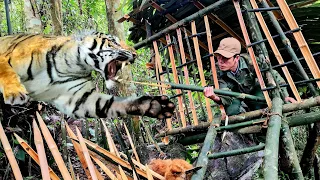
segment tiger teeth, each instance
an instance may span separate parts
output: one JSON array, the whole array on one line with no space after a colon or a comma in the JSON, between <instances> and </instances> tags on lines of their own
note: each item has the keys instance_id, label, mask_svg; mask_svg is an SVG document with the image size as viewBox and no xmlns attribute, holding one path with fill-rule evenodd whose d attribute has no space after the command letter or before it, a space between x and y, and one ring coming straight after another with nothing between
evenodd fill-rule
<instances>
[{"instance_id":1,"label":"tiger teeth","mask_svg":"<svg viewBox=\"0 0 320 180\"><path fill-rule=\"evenodd\" d=\"M114 79L117 80L118 80L120 76L115 76Z\"/></svg>"},{"instance_id":2,"label":"tiger teeth","mask_svg":"<svg viewBox=\"0 0 320 180\"><path fill-rule=\"evenodd\" d=\"M124 63L122 63L122 65L121 69L125 69L123 68L127 65Z\"/></svg>"}]
</instances>

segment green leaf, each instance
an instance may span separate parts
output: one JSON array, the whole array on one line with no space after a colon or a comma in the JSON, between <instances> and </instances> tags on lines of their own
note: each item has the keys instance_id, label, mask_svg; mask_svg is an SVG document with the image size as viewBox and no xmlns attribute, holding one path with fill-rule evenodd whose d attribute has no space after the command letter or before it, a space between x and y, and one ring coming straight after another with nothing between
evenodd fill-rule
<instances>
[{"instance_id":1,"label":"green leaf","mask_svg":"<svg viewBox=\"0 0 320 180\"><path fill-rule=\"evenodd\" d=\"M15 157L19 160L21 161L25 161L25 154L26 154L24 150L20 149L19 149L16 154Z\"/></svg>"}]
</instances>

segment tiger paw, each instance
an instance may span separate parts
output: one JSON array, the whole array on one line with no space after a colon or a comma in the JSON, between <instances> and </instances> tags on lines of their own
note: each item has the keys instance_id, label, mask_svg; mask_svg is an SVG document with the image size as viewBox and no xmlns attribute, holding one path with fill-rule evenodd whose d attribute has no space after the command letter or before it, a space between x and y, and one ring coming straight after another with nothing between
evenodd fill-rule
<instances>
[{"instance_id":1,"label":"tiger paw","mask_svg":"<svg viewBox=\"0 0 320 180\"><path fill-rule=\"evenodd\" d=\"M4 98L4 102L7 104L16 105L20 104L25 104L30 99L28 95L27 96L27 92L24 87L20 87L18 91L12 91L13 88L9 88L5 89L4 94L3 92Z\"/></svg>"},{"instance_id":2,"label":"tiger paw","mask_svg":"<svg viewBox=\"0 0 320 180\"><path fill-rule=\"evenodd\" d=\"M145 113L142 115L148 116L154 118L158 118L160 119L172 117L175 106L169 99L167 96L144 96L138 99L141 103L140 107L143 109L141 110Z\"/></svg>"}]
</instances>

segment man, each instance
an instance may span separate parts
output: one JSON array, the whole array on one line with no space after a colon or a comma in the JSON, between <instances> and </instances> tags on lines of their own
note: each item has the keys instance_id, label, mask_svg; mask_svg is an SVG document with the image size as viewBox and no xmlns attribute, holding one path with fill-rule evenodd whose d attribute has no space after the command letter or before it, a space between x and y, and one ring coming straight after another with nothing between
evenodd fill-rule
<instances>
[{"instance_id":1,"label":"man","mask_svg":"<svg viewBox=\"0 0 320 180\"><path fill-rule=\"evenodd\" d=\"M264 97L259 84L257 80L253 65L248 61L249 57L242 54L240 56L241 48L241 44L237 39L229 37L222 39L217 50L214 53L218 63L218 73L219 83L220 89L227 90L249 94L257 96ZM219 104L223 104L225 108L227 115L233 115L240 114L244 109L245 104L250 111L262 108L267 105L254 101L250 101L246 100L242 102L241 100L236 98L225 96L219 96L214 93L214 88L211 86L204 88L204 95ZM282 92L285 98L285 101L292 102L290 103L296 102L294 98L289 97L288 93L286 88L282 88ZM285 83L284 79L280 76L278 72L273 71L276 77L276 81L280 84Z\"/></svg>"}]
</instances>

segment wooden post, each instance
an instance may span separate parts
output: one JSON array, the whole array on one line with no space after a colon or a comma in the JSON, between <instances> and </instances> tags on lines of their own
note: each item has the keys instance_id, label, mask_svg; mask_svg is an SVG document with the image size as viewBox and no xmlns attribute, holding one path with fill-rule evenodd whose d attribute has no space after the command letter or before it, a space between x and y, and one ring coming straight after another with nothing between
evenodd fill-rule
<instances>
[{"instance_id":1,"label":"wooden post","mask_svg":"<svg viewBox=\"0 0 320 180\"><path fill-rule=\"evenodd\" d=\"M168 45L169 57L170 55L170 60L172 68L174 80L175 83L179 83L179 81L176 67L175 60L174 56L173 51L172 45L170 45L168 44L171 44L171 39L169 34L166 35L166 40ZM184 112L183 101L181 96L178 96L178 103L179 111L183 127L186 127L186 121ZM176 90L177 94L181 94L182 93L181 89L178 89Z\"/></svg>"},{"instance_id":2,"label":"wooden post","mask_svg":"<svg viewBox=\"0 0 320 180\"><path fill-rule=\"evenodd\" d=\"M183 64L186 63L186 59L182 39L181 29L179 28L175 31L177 31L177 35L178 39L179 47L181 58ZM198 120L196 112L192 95L190 90L188 90L187 93L188 93L189 101L190 106L194 123L194 125L198 125ZM189 74L187 66L184 66L183 68L186 84L186 85L190 85L189 76Z\"/></svg>"},{"instance_id":3,"label":"wooden post","mask_svg":"<svg viewBox=\"0 0 320 180\"><path fill-rule=\"evenodd\" d=\"M201 83L202 86L206 86L206 81L204 76L202 62L199 47L198 43L198 39L197 36L194 36L193 39L195 51L197 63L200 77ZM209 99L207 98L205 99L206 107L208 115L209 122L211 122L213 120L213 116ZM195 21L192 21L191 23L192 33L193 35L197 34L196 28Z\"/></svg>"}]
</instances>

